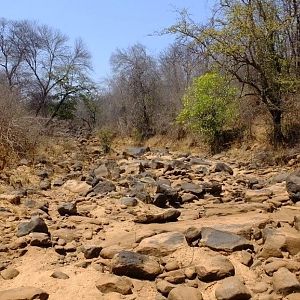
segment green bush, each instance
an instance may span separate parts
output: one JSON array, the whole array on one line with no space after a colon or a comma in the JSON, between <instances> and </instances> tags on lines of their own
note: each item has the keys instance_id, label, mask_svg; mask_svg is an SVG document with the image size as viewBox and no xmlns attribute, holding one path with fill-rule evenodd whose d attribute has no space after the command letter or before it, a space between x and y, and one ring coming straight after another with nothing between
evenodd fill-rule
<instances>
[{"instance_id":1,"label":"green bush","mask_svg":"<svg viewBox=\"0 0 300 300\"><path fill-rule=\"evenodd\" d=\"M225 129L229 127L234 121L237 115L237 109L236 102L237 90L233 87L232 87L227 79L217 73L211 72L199 77L195 78L191 86L187 90L183 98L183 108L177 118L177 121L194 132L201 134L210 146L212 151L216 152L220 145L222 135Z\"/></svg>"},{"instance_id":2,"label":"green bush","mask_svg":"<svg viewBox=\"0 0 300 300\"><path fill-rule=\"evenodd\" d=\"M111 146L114 138L114 134L110 129L104 128L98 132L98 134L100 141L102 149L102 151L106 154L110 152L111 150Z\"/></svg>"}]
</instances>

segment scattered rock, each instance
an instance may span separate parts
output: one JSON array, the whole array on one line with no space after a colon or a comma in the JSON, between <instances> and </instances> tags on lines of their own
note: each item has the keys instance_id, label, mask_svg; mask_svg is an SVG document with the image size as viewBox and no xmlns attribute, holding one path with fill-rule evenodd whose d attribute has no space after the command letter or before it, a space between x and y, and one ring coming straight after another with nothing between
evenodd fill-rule
<instances>
[{"instance_id":1,"label":"scattered rock","mask_svg":"<svg viewBox=\"0 0 300 300\"><path fill-rule=\"evenodd\" d=\"M122 276L126 276L139 279L154 280L162 271L160 266L158 262L149 256L129 251L121 251L112 258L111 264L112 272L117 275Z\"/></svg>"},{"instance_id":2,"label":"scattered rock","mask_svg":"<svg viewBox=\"0 0 300 300\"><path fill-rule=\"evenodd\" d=\"M145 214L138 216L135 220L136 223L150 224L151 223L160 223L175 222L181 214L179 210L171 209L159 214Z\"/></svg>"},{"instance_id":3,"label":"scattered rock","mask_svg":"<svg viewBox=\"0 0 300 300\"><path fill-rule=\"evenodd\" d=\"M67 215L69 216L73 215L77 215L77 209L76 202L73 203L69 202L68 203L64 203L60 205L59 205L57 209L60 215L63 216Z\"/></svg>"},{"instance_id":4,"label":"scattered rock","mask_svg":"<svg viewBox=\"0 0 300 300\"><path fill-rule=\"evenodd\" d=\"M202 300L202 296L201 292L197 289L192 287L184 286L179 286L173 289L172 289L168 296L167 300Z\"/></svg>"},{"instance_id":5,"label":"scattered rock","mask_svg":"<svg viewBox=\"0 0 300 300\"><path fill-rule=\"evenodd\" d=\"M19 237L27 235L32 232L39 232L48 234L48 228L46 224L42 218L38 217L32 217L30 221L28 222L23 223L19 224L17 232L17 236Z\"/></svg>"},{"instance_id":6,"label":"scattered rock","mask_svg":"<svg viewBox=\"0 0 300 300\"><path fill-rule=\"evenodd\" d=\"M291 200L295 203L299 201L300 201L300 169L299 169L287 177L286 182L286 188L290 196Z\"/></svg>"},{"instance_id":7,"label":"scattered rock","mask_svg":"<svg viewBox=\"0 0 300 300\"><path fill-rule=\"evenodd\" d=\"M288 269L284 268L281 268L273 274L273 286L275 291L281 294L286 295L296 292L300 291L300 284L295 274L291 273Z\"/></svg>"},{"instance_id":8,"label":"scattered rock","mask_svg":"<svg viewBox=\"0 0 300 300\"><path fill-rule=\"evenodd\" d=\"M133 285L129 278L124 277L120 277L110 274L102 274L100 278L96 283L96 286L99 291L105 294L108 293L115 292L124 295L132 294Z\"/></svg>"},{"instance_id":9,"label":"scattered rock","mask_svg":"<svg viewBox=\"0 0 300 300\"><path fill-rule=\"evenodd\" d=\"M17 269L13 268L8 268L4 270L0 273L3 279L6 280L10 280L18 276L20 272Z\"/></svg>"},{"instance_id":10,"label":"scattered rock","mask_svg":"<svg viewBox=\"0 0 300 300\"><path fill-rule=\"evenodd\" d=\"M54 271L51 276L52 277L58 279L65 279L63 280L68 279L71 278L66 274L60 271Z\"/></svg>"},{"instance_id":11,"label":"scattered rock","mask_svg":"<svg viewBox=\"0 0 300 300\"><path fill-rule=\"evenodd\" d=\"M251 298L251 294L247 288L238 278L234 277L230 277L225 279L220 283L219 283L215 291L215 295L217 300L247 300Z\"/></svg>"},{"instance_id":12,"label":"scattered rock","mask_svg":"<svg viewBox=\"0 0 300 300\"><path fill-rule=\"evenodd\" d=\"M220 162L216 163L216 164L213 169L214 172L225 172L231 175L233 175L233 171L231 167L224 163Z\"/></svg>"}]
</instances>

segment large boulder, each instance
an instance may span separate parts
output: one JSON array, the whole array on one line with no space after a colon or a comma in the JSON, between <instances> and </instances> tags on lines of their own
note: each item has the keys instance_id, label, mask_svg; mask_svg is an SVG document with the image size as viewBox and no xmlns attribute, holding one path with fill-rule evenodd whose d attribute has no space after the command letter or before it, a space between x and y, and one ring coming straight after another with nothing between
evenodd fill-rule
<instances>
[{"instance_id":1,"label":"large boulder","mask_svg":"<svg viewBox=\"0 0 300 300\"><path fill-rule=\"evenodd\" d=\"M144 255L130 251L121 251L114 256L111 262L112 273L116 275L122 276L126 276L138 279L154 280L162 271L159 263L154 259L146 255Z\"/></svg>"},{"instance_id":2,"label":"large boulder","mask_svg":"<svg viewBox=\"0 0 300 300\"><path fill-rule=\"evenodd\" d=\"M174 252L178 249L187 246L187 243L184 234L183 234L179 232L165 232L167 233L163 233L152 236L148 238L143 239L139 245L135 250L139 253L146 254L154 256L163 256L168 255Z\"/></svg>"},{"instance_id":3,"label":"large boulder","mask_svg":"<svg viewBox=\"0 0 300 300\"><path fill-rule=\"evenodd\" d=\"M300 201L300 169L299 169L287 177L286 182L286 187L291 199L293 202L297 202Z\"/></svg>"}]
</instances>

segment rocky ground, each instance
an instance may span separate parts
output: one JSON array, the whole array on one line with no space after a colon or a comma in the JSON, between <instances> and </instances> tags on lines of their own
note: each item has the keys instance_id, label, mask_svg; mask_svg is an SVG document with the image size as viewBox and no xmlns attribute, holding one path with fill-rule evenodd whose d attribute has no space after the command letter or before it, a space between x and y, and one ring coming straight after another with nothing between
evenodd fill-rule
<instances>
[{"instance_id":1,"label":"rocky ground","mask_svg":"<svg viewBox=\"0 0 300 300\"><path fill-rule=\"evenodd\" d=\"M0 181L0 300L27 299L114 299L225 300L243 300L300 299L300 170L300 154L292 155L285 166L264 167L254 162L247 151L243 162L220 155L209 159L195 155L172 152L165 149L130 148L105 156L101 154L99 142L96 138L78 139L56 153L50 151L33 162L22 160L16 168L2 171Z\"/></svg>"}]
</instances>

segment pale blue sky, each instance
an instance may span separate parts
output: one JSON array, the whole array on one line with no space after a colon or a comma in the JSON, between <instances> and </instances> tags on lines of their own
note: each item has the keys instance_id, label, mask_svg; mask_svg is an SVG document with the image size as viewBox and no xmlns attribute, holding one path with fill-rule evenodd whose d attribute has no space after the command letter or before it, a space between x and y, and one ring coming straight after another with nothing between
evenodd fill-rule
<instances>
[{"instance_id":1,"label":"pale blue sky","mask_svg":"<svg viewBox=\"0 0 300 300\"><path fill-rule=\"evenodd\" d=\"M72 40L80 36L87 46L93 56L94 78L98 81L109 75L110 70L109 61L110 56L116 48L125 48L138 42L146 45L152 54L156 55L172 41L172 37L169 36L157 37L148 35L173 24L176 20L176 16L175 9L187 8L198 22L205 21L215 0L106 0L35 0L0 0L1 12L0 17L16 20L21 19L35 20L61 30L65 34L67 34Z\"/></svg>"}]
</instances>

